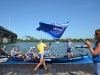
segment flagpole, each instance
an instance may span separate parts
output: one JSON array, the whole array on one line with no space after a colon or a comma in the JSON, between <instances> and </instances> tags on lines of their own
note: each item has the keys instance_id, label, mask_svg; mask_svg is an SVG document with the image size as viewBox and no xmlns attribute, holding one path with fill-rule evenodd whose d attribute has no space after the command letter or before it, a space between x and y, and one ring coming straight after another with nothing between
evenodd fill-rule
<instances>
[{"instance_id":1,"label":"flagpole","mask_svg":"<svg viewBox=\"0 0 100 75\"><path fill-rule=\"evenodd\" d=\"M14 34L15 32L15 23L14 25Z\"/></svg>"},{"instance_id":2,"label":"flagpole","mask_svg":"<svg viewBox=\"0 0 100 75\"><path fill-rule=\"evenodd\" d=\"M18 36L18 28L16 32L17 34Z\"/></svg>"},{"instance_id":3,"label":"flagpole","mask_svg":"<svg viewBox=\"0 0 100 75\"><path fill-rule=\"evenodd\" d=\"M10 29L10 18L9 20L9 31Z\"/></svg>"}]
</instances>

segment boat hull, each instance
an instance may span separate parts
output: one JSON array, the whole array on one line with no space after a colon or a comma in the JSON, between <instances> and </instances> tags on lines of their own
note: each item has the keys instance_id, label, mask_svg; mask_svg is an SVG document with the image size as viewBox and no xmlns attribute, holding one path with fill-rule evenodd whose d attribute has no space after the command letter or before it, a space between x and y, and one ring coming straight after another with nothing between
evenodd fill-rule
<instances>
[{"instance_id":1,"label":"boat hull","mask_svg":"<svg viewBox=\"0 0 100 75\"><path fill-rule=\"evenodd\" d=\"M88 58L88 55L83 55L81 56L73 57L71 58L63 57L49 58L45 58L45 62L48 63L59 63L72 64L85 63L92 63L92 60ZM2 63L7 64L32 64L39 63L39 58L35 58L34 60L34 58L26 60L23 58L7 58L9 59Z\"/></svg>"}]
</instances>

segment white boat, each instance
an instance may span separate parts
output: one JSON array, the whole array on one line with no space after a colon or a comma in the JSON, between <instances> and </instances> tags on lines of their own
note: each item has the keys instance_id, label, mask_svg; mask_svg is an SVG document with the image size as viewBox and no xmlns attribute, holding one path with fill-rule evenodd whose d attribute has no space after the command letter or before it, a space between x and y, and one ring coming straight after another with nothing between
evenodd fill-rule
<instances>
[{"instance_id":1,"label":"white boat","mask_svg":"<svg viewBox=\"0 0 100 75\"><path fill-rule=\"evenodd\" d=\"M88 46L86 45L75 45L75 48L88 48Z\"/></svg>"},{"instance_id":2,"label":"white boat","mask_svg":"<svg viewBox=\"0 0 100 75\"><path fill-rule=\"evenodd\" d=\"M0 63L4 62L8 60L8 58L0 58Z\"/></svg>"},{"instance_id":3,"label":"white boat","mask_svg":"<svg viewBox=\"0 0 100 75\"><path fill-rule=\"evenodd\" d=\"M58 40L56 43L60 43Z\"/></svg>"}]
</instances>

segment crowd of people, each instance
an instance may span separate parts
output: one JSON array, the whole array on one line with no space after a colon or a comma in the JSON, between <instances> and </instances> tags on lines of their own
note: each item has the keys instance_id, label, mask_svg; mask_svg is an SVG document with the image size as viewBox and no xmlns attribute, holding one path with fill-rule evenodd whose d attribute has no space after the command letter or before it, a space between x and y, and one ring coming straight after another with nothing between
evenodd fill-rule
<instances>
[{"instance_id":1,"label":"crowd of people","mask_svg":"<svg viewBox=\"0 0 100 75\"><path fill-rule=\"evenodd\" d=\"M40 58L40 63L35 67L34 71L36 72L36 71L41 64L43 64L46 72L47 69L45 63L44 57L56 58L53 56L52 55L52 54L50 50L49 50L51 43L49 43L48 47L47 45L43 43L43 39L40 39L40 43L37 45L37 49L38 53L35 53L34 49L35 51L35 47L30 47L30 49L23 55L22 56L22 51L21 51L19 46L14 47L16 46L12 46L11 52L9 53L7 52L6 47L7 46L4 46L1 48L0 49L1 54L0 52L1 56L9 56L14 58L17 57L19 58L24 56L25 60L33 58ZM66 46L67 54L69 59L72 55L73 57L72 47L72 43L70 39L69 37L68 42Z\"/></svg>"},{"instance_id":2,"label":"crowd of people","mask_svg":"<svg viewBox=\"0 0 100 75\"><path fill-rule=\"evenodd\" d=\"M22 58L20 57L26 58L30 58L28 59L33 58L39 58L39 56L36 52L35 54L35 47L30 47L30 49L24 54L22 54L22 49L21 51L19 46L14 47L16 46L12 46L12 48L10 52L9 53L6 49L6 46L2 46L4 47L0 47L0 56L12 57L15 58L15 57ZM46 48L44 51L44 55L42 56L47 57L49 57L52 58L50 57L54 58L53 57L50 50Z\"/></svg>"},{"instance_id":3,"label":"crowd of people","mask_svg":"<svg viewBox=\"0 0 100 75\"><path fill-rule=\"evenodd\" d=\"M40 58L40 63L35 67L34 72L36 72L36 70L37 70L39 66L43 64L46 72L48 70L45 64L45 60L44 57L47 57L54 58L51 53L49 49L51 44L50 42L49 45L50 46L45 46L47 45L43 43L43 39L40 39L40 42L37 46L37 48L38 54L34 52L35 48L36 47L30 47L30 49L26 52L24 56L27 58L25 59L29 58L27 59L36 58ZM23 55L22 56L22 52L19 48L21 47L17 46L18 47L12 46L12 49L10 53L7 52L6 47L7 46L2 46L4 47L0 48L0 55L3 56L10 56L14 58L17 57L22 57Z\"/></svg>"},{"instance_id":4,"label":"crowd of people","mask_svg":"<svg viewBox=\"0 0 100 75\"><path fill-rule=\"evenodd\" d=\"M0 48L0 56L5 56L18 57L31 58L39 58L39 54L41 53L40 51L38 55L36 52L35 54L35 47L30 47L30 49L24 54L22 54L22 51L21 51L19 46L14 47L16 46L12 46L11 52L9 54L7 50L6 51L6 46L4 46ZM68 57L69 58L74 56L72 50L73 45L70 38L69 37L67 41L68 43L66 45L66 53ZM54 57L48 47L45 47L43 53L44 53L43 56L45 57L49 57L54 58ZM39 47L37 46L38 51L39 49ZM41 41L40 40L40 42L41 42Z\"/></svg>"}]
</instances>

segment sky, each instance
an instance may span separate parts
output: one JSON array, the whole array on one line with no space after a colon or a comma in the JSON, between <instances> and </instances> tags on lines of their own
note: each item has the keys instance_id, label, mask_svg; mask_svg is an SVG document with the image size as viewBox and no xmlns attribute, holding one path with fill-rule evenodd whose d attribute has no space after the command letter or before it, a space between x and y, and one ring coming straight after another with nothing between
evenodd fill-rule
<instances>
[{"instance_id":1,"label":"sky","mask_svg":"<svg viewBox=\"0 0 100 75\"><path fill-rule=\"evenodd\" d=\"M18 38L23 38L24 35L27 35L38 39L43 38L48 39L52 39L52 37L41 31L37 31L36 28L40 27L39 22L44 21L50 22L65 23L69 22L70 23L69 25L61 37L61 39L72 38L77 38L77 39L81 38L85 39L86 38L94 38L94 33L96 29L100 29L100 0L0 0L0 26L2 26L7 29L17 34L18 36Z\"/></svg>"}]
</instances>

